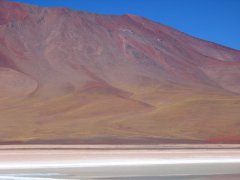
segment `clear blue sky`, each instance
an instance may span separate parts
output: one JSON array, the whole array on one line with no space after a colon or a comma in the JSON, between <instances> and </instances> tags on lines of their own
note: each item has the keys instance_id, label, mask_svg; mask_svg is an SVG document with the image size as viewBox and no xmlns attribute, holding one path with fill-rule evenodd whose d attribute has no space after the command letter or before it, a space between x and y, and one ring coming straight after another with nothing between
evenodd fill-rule
<instances>
[{"instance_id":1,"label":"clear blue sky","mask_svg":"<svg viewBox=\"0 0 240 180\"><path fill-rule=\"evenodd\" d=\"M193 36L214 42L240 50L240 0L11 0L15 1L38 5L46 7L54 6L67 7L77 10L81 10L91 12L105 14L115 14L119 15L124 14L133 14L142 16L160 23L168 25Z\"/></svg>"}]
</instances>

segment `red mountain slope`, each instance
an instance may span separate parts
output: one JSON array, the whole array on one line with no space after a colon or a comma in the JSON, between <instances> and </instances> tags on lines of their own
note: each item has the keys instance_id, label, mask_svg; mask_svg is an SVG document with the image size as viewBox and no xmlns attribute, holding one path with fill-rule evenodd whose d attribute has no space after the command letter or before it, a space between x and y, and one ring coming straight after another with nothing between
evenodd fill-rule
<instances>
[{"instance_id":1,"label":"red mountain slope","mask_svg":"<svg viewBox=\"0 0 240 180\"><path fill-rule=\"evenodd\" d=\"M209 42L194 38L169 27L132 15L114 16L100 15L74 11L63 8L43 8L0 0L0 142L6 142L17 141L21 142L36 141L45 142L49 140L56 142L63 140L68 143L73 140L77 142L106 141L117 142L122 139L127 142L131 139L144 143L154 141L159 142L163 139L212 141L221 142L240 142L240 95L240 51L235 50Z\"/></svg>"}]
</instances>

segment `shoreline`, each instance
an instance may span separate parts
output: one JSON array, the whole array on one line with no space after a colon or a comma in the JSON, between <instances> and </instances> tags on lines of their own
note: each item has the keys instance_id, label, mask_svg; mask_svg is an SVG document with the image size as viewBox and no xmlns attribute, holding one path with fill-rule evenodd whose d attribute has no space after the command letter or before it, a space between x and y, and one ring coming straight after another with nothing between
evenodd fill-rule
<instances>
[{"instance_id":1,"label":"shoreline","mask_svg":"<svg viewBox=\"0 0 240 180\"><path fill-rule=\"evenodd\" d=\"M205 143L207 144L168 144L148 145L143 144L141 145L136 145L122 144L118 145L106 144L98 144L100 145L94 144L83 145L81 144L36 144L32 145L26 144L17 145L19 144L11 145L0 145L0 151L3 150L39 150L50 149L59 150L57 149L69 150L73 149L83 150L87 149L92 150L140 150L165 150L163 149L170 150L174 150L174 149L178 150L190 149L188 150L195 149L239 149L240 151L240 144L209 144Z\"/></svg>"},{"instance_id":2,"label":"shoreline","mask_svg":"<svg viewBox=\"0 0 240 180\"><path fill-rule=\"evenodd\" d=\"M208 145L188 145L168 145L148 146L144 145L140 146L132 145L120 146L104 145L87 145L24 145L19 146L17 145L0 146L0 169L32 169L55 168L68 168L101 167L107 166L111 167L118 166L141 166L164 165L191 164L232 164L240 164L240 152L239 145L220 145L216 146ZM191 147L195 149L186 149Z\"/></svg>"}]
</instances>

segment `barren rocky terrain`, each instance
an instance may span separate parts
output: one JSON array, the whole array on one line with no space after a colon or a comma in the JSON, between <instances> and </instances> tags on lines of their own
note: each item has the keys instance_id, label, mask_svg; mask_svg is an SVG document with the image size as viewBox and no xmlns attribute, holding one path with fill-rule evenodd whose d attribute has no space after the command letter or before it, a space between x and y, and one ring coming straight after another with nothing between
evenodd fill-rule
<instances>
[{"instance_id":1,"label":"barren rocky terrain","mask_svg":"<svg viewBox=\"0 0 240 180\"><path fill-rule=\"evenodd\" d=\"M44 8L0 0L0 143L53 142L87 142L89 138L93 143L116 143L120 141L145 143L169 142L209 142L240 143L240 51L195 38L166 26L135 15L124 15L120 16L95 14L75 11L64 8Z\"/></svg>"}]
</instances>

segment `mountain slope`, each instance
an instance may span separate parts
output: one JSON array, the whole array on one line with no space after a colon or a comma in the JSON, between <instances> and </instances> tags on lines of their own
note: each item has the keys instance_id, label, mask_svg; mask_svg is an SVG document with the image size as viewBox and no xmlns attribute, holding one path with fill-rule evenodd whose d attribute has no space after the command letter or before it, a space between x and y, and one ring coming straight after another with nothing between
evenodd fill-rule
<instances>
[{"instance_id":1,"label":"mountain slope","mask_svg":"<svg viewBox=\"0 0 240 180\"><path fill-rule=\"evenodd\" d=\"M194 38L168 27L134 15L113 16L101 15L75 11L63 8L43 8L0 0L0 142L54 141L55 142L76 140L77 141L88 139L104 142L118 142L120 138L127 142L131 139L144 143L151 142L152 138L160 141L164 139L222 142L240 142L240 133L239 129L240 121L240 52L220 45Z\"/></svg>"}]
</instances>

